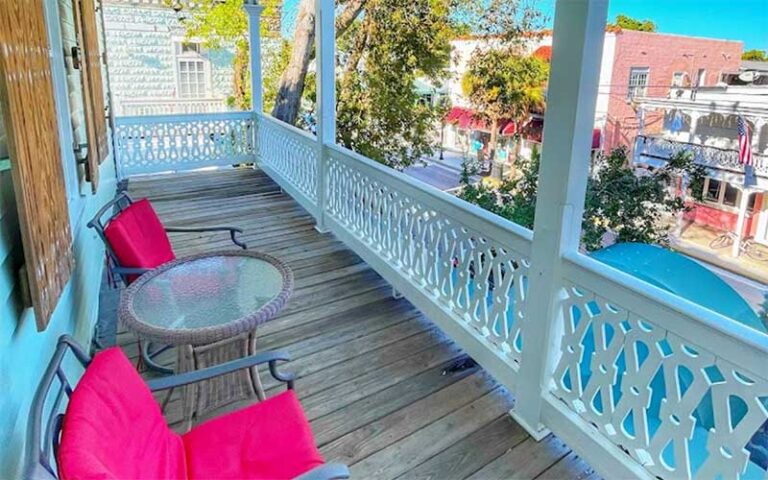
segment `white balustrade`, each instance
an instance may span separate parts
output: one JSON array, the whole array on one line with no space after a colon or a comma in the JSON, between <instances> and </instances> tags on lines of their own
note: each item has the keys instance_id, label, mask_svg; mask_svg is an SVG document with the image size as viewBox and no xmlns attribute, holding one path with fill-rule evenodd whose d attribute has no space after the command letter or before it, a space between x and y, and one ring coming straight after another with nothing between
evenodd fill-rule
<instances>
[{"instance_id":1,"label":"white balustrade","mask_svg":"<svg viewBox=\"0 0 768 480\"><path fill-rule=\"evenodd\" d=\"M137 98L130 98L128 99L116 99L115 110L119 116L146 116L203 113L214 113L225 112L229 109L225 100L220 98L169 99Z\"/></svg>"},{"instance_id":2,"label":"white balustrade","mask_svg":"<svg viewBox=\"0 0 768 480\"><path fill-rule=\"evenodd\" d=\"M560 327L553 330L549 354L555 367L543 413L547 428L567 438L577 429L605 447L588 456L587 461L622 464L624 470L640 476L670 478L764 478L768 460L768 381L760 368L768 358L768 339L740 324L576 253L565 258ZM326 175L325 225L376 270L513 393L537 386L519 384L525 365L521 359L526 332L541 327L540 319L527 318L527 290L533 233L337 145L326 145L323 151ZM289 143L261 148L261 164L281 165L277 181L285 188L308 191L313 184L317 159L310 160L314 138L269 119L270 137L304 144L302 152L282 153L295 147Z\"/></svg>"},{"instance_id":3,"label":"white balustrade","mask_svg":"<svg viewBox=\"0 0 768 480\"><path fill-rule=\"evenodd\" d=\"M131 175L190 170L207 167L224 166L255 161L255 149L253 144L255 125L252 112L231 112L218 114L128 117L116 117L114 134L117 154L118 177L123 178Z\"/></svg>"},{"instance_id":4,"label":"white balustrade","mask_svg":"<svg viewBox=\"0 0 768 480\"><path fill-rule=\"evenodd\" d=\"M564 282L565 294L562 304L562 341L552 389L554 395L585 420L585 428L595 429L659 478L764 478L768 460L768 384L764 369L768 340L747 327L653 287L581 255L573 254L567 260Z\"/></svg>"},{"instance_id":5,"label":"white balustrade","mask_svg":"<svg viewBox=\"0 0 768 480\"><path fill-rule=\"evenodd\" d=\"M430 319L444 325L467 327L464 331L454 328L454 340L469 350L473 342L466 333L490 350L495 362L503 362L510 376L518 367L523 342L521 331L524 317L531 232L474 206L412 179L404 174L337 146L326 146L326 222L330 230L349 243L353 243L360 254L412 301L431 314Z\"/></svg>"},{"instance_id":6,"label":"white balustrade","mask_svg":"<svg viewBox=\"0 0 768 480\"><path fill-rule=\"evenodd\" d=\"M318 157L317 142L315 137L306 132L266 115L258 115L257 142L260 166L266 172L284 189L305 208L317 217L317 183Z\"/></svg>"},{"instance_id":7,"label":"white balustrade","mask_svg":"<svg viewBox=\"0 0 768 480\"><path fill-rule=\"evenodd\" d=\"M724 149L715 147L676 141L659 137L638 136L636 141L637 157L646 156L665 160L681 152L690 152L693 156L694 161L699 164L714 168L718 168L740 172L744 172L744 165L740 164L737 150ZM753 154L755 165L755 173L762 176L768 176L768 158L762 155Z\"/></svg>"}]
</instances>

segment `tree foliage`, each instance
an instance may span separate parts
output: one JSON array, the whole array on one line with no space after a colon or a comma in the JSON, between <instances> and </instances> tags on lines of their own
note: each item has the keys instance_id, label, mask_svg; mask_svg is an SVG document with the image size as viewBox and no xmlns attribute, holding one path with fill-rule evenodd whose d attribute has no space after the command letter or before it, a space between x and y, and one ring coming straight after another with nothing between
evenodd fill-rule
<instances>
[{"instance_id":1,"label":"tree foliage","mask_svg":"<svg viewBox=\"0 0 768 480\"><path fill-rule=\"evenodd\" d=\"M754 49L743 52L742 56L742 60L757 61L768 61L768 54L763 50Z\"/></svg>"},{"instance_id":2,"label":"tree foliage","mask_svg":"<svg viewBox=\"0 0 768 480\"><path fill-rule=\"evenodd\" d=\"M209 49L220 49L234 46L233 71L233 96L227 101L230 105L242 110L250 108L251 102L248 33L248 19L243 7L243 0L200 0L195 2L195 7L183 12L182 23L185 28L187 39L201 39L203 46ZM282 3L277 0L266 0L261 3L265 8L261 16L266 20L261 23L261 38L275 37L274 18L279 18ZM176 4L171 0L166 0L167 5L172 7Z\"/></svg>"},{"instance_id":3,"label":"tree foliage","mask_svg":"<svg viewBox=\"0 0 768 480\"><path fill-rule=\"evenodd\" d=\"M406 167L424 156L432 154L433 141L432 133L439 116L443 114L442 108L420 101L414 86L417 78L426 79L438 86L446 73L450 57L450 42L453 32L449 16L449 3L444 0L367 0L365 10L365 15L353 25L339 43L342 56L347 59L338 83L337 128L339 143L362 154L396 168Z\"/></svg>"},{"instance_id":4,"label":"tree foliage","mask_svg":"<svg viewBox=\"0 0 768 480\"><path fill-rule=\"evenodd\" d=\"M491 124L491 151L495 151L500 120L505 119L513 119L518 126L523 124L534 110L543 110L545 101L545 88L549 73L549 64L536 57L517 55L512 47L477 50L468 65L468 69L462 79L462 90L477 113Z\"/></svg>"},{"instance_id":5,"label":"tree foliage","mask_svg":"<svg viewBox=\"0 0 768 480\"><path fill-rule=\"evenodd\" d=\"M651 243L667 245L669 241L669 233L676 216L687 209L684 199L675 194L673 186L677 178L683 177L687 178L689 190L695 199L701 199L706 169L694 163L690 155L682 152L671 158L665 167L644 175L639 175L627 163L627 150L621 146L598 160L588 181L582 228L581 244L588 252L603 248L605 241ZM530 229L534 226L537 193L539 162L539 153L535 150L530 161L519 161L521 174L518 178L505 180L497 187L465 183L461 198Z\"/></svg>"},{"instance_id":6,"label":"tree foliage","mask_svg":"<svg viewBox=\"0 0 768 480\"><path fill-rule=\"evenodd\" d=\"M655 23L650 20L640 20L621 14L617 15L615 23L608 25L611 27L629 30L648 32L656 32L657 28Z\"/></svg>"}]
</instances>

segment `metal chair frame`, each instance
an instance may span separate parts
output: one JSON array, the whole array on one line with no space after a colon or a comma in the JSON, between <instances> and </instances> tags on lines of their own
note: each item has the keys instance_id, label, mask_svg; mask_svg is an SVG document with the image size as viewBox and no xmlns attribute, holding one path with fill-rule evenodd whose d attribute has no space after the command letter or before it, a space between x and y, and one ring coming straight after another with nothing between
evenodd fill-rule
<instances>
[{"instance_id":1,"label":"metal chair frame","mask_svg":"<svg viewBox=\"0 0 768 480\"><path fill-rule=\"evenodd\" d=\"M153 269L145 268L126 267L121 264L106 237L105 230L111 221L118 216L134 202L128 193L123 191L119 193L110 201L103 206L87 224L88 227L94 229L104 243L109 261L108 267L111 275L117 274L126 287L129 283L129 276L141 275ZM225 226L214 226L210 227L165 227L165 231L171 233L229 232L232 242L237 246L246 250L248 246L237 238L237 234L242 234L243 230L237 227ZM173 374L173 369L162 366L154 361L154 357L168 350L171 346L163 346L153 351L151 342L140 342L141 348L141 359L148 368L163 374ZM104 218L108 213L108 217Z\"/></svg>"},{"instance_id":2,"label":"metal chair frame","mask_svg":"<svg viewBox=\"0 0 768 480\"><path fill-rule=\"evenodd\" d=\"M50 362L43 375L32 402L26 442L26 456L23 474L25 479L55 480L59 478L54 465L58 455L59 445L64 416L62 405L65 395L69 400L74 390L74 385L67 376L62 367L67 352L71 352L83 368L87 368L93 360L71 336L64 335L59 338L56 349ZM294 387L295 374L278 371L278 362L290 362L290 357L285 351L268 351L199 370L170 376L157 378L145 381L152 392L167 390L202 381L262 364L268 364L270 374L278 381L286 384L286 388L291 391ZM349 478L348 467L340 464L324 464L300 476L295 480L340 480ZM46 417L45 410L55 379L59 379L59 387L56 391L51 409Z\"/></svg>"}]
</instances>

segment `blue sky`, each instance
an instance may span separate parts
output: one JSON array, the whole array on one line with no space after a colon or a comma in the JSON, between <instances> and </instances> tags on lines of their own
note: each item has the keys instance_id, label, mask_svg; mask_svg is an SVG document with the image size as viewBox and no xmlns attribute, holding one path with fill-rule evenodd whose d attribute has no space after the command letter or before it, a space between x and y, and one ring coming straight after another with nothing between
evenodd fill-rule
<instances>
[{"instance_id":1,"label":"blue sky","mask_svg":"<svg viewBox=\"0 0 768 480\"><path fill-rule=\"evenodd\" d=\"M613 21L617 14L624 14L641 19L650 19L657 24L658 32L744 41L746 50L753 49L768 50L768 0L611 0L609 6L609 21ZM291 32L296 14L298 0L284 0L284 33ZM539 0L540 8L552 19L554 0Z\"/></svg>"}]
</instances>

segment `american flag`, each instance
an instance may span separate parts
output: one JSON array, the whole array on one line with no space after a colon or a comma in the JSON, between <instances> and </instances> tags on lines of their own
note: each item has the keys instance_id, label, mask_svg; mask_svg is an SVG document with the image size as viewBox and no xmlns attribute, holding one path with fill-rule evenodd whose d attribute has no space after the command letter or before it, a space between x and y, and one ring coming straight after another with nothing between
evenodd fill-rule
<instances>
[{"instance_id":1,"label":"american flag","mask_svg":"<svg viewBox=\"0 0 768 480\"><path fill-rule=\"evenodd\" d=\"M744 165L753 166L753 160L751 148L751 133L749 125L742 117L738 117L737 127L738 137L739 162Z\"/></svg>"}]
</instances>

